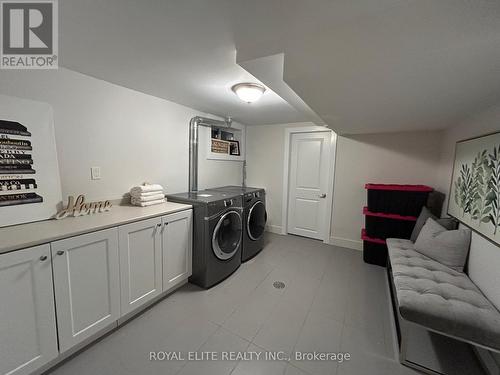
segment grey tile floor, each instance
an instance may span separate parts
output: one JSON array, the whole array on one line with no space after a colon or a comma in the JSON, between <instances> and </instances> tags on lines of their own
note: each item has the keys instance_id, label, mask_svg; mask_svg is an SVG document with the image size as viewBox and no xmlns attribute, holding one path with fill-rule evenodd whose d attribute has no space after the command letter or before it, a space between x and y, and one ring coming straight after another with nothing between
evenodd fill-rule
<instances>
[{"instance_id":1,"label":"grey tile floor","mask_svg":"<svg viewBox=\"0 0 500 375\"><path fill-rule=\"evenodd\" d=\"M54 370L53 375L140 374L222 375L226 374L309 375L417 374L395 361L384 269L363 263L360 252L327 245L320 242L293 236L283 236L268 234L266 248L254 259L242 265L238 271L222 283L209 290L203 290L191 284L186 285L136 318ZM150 353L155 351L194 352L231 352L262 352L260 360L190 361L186 360L150 361ZM349 352L352 359L339 363L331 361L304 361L293 359L293 352ZM265 352L289 352L292 358L288 361L273 361L263 359ZM283 289L273 288L273 281L282 281L287 286Z\"/></svg>"}]
</instances>

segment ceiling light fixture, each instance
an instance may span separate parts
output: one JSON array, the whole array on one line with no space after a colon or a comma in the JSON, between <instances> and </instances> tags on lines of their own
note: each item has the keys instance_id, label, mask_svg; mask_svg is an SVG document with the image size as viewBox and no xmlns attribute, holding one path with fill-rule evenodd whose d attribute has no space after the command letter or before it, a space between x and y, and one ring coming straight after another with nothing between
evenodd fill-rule
<instances>
[{"instance_id":1,"label":"ceiling light fixture","mask_svg":"<svg viewBox=\"0 0 500 375\"><path fill-rule=\"evenodd\" d=\"M266 89L263 85L252 83L240 83L232 86L232 91L243 101L247 103L252 103L258 101L264 93Z\"/></svg>"}]
</instances>

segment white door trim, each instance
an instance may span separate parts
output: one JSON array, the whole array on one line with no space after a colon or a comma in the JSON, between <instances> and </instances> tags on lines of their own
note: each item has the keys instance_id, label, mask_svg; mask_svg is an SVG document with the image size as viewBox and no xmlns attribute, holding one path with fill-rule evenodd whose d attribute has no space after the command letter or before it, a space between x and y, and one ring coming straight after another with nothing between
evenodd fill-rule
<instances>
[{"instance_id":1,"label":"white door trim","mask_svg":"<svg viewBox=\"0 0 500 375\"><path fill-rule=\"evenodd\" d=\"M288 219L288 201L289 179L290 155L291 140L292 134L301 133L326 132L331 132L331 155L333 156L330 161L328 173L329 175L327 196L328 202L324 220L326 227L324 234L323 242L330 245L331 218L333 207L334 171L336 155L337 134L328 128L320 126L308 126L306 127L293 127L284 129L285 142L284 147L284 168L282 192L282 223L281 234L286 235L287 233Z\"/></svg>"}]
</instances>

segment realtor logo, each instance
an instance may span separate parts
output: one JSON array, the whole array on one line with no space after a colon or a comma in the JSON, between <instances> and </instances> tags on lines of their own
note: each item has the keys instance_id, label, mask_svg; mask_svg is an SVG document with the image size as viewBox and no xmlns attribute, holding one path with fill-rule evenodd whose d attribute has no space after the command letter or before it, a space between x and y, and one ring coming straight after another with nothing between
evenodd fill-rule
<instances>
[{"instance_id":1,"label":"realtor logo","mask_svg":"<svg viewBox=\"0 0 500 375\"><path fill-rule=\"evenodd\" d=\"M0 0L1 40L0 68L5 69L54 69L58 67L58 31L57 0L40 0L36 1L10 0Z\"/></svg>"}]
</instances>

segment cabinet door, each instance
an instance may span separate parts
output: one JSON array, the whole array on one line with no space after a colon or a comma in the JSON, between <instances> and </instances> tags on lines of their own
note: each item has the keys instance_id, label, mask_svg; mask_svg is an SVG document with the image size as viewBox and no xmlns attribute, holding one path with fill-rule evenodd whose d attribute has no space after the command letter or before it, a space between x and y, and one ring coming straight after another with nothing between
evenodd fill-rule
<instances>
[{"instance_id":1,"label":"cabinet door","mask_svg":"<svg viewBox=\"0 0 500 375\"><path fill-rule=\"evenodd\" d=\"M165 291L185 280L191 275L192 269L192 210L187 210L162 217L163 224L162 233L163 267L163 290Z\"/></svg>"},{"instance_id":2,"label":"cabinet door","mask_svg":"<svg viewBox=\"0 0 500 375\"><path fill-rule=\"evenodd\" d=\"M119 268L118 249L118 228L113 228L51 243L53 262L59 341L61 352L65 351L106 327L118 319L120 314Z\"/></svg>"},{"instance_id":3,"label":"cabinet door","mask_svg":"<svg viewBox=\"0 0 500 375\"><path fill-rule=\"evenodd\" d=\"M121 312L122 316L132 311L146 302L158 295L162 292L162 269L161 246L161 217L137 222L122 226L119 229L120 276L121 290Z\"/></svg>"},{"instance_id":4,"label":"cabinet door","mask_svg":"<svg viewBox=\"0 0 500 375\"><path fill-rule=\"evenodd\" d=\"M51 260L49 244L1 255L0 257L0 374L29 374L58 356L56 329Z\"/></svg>"}]
</instances>

